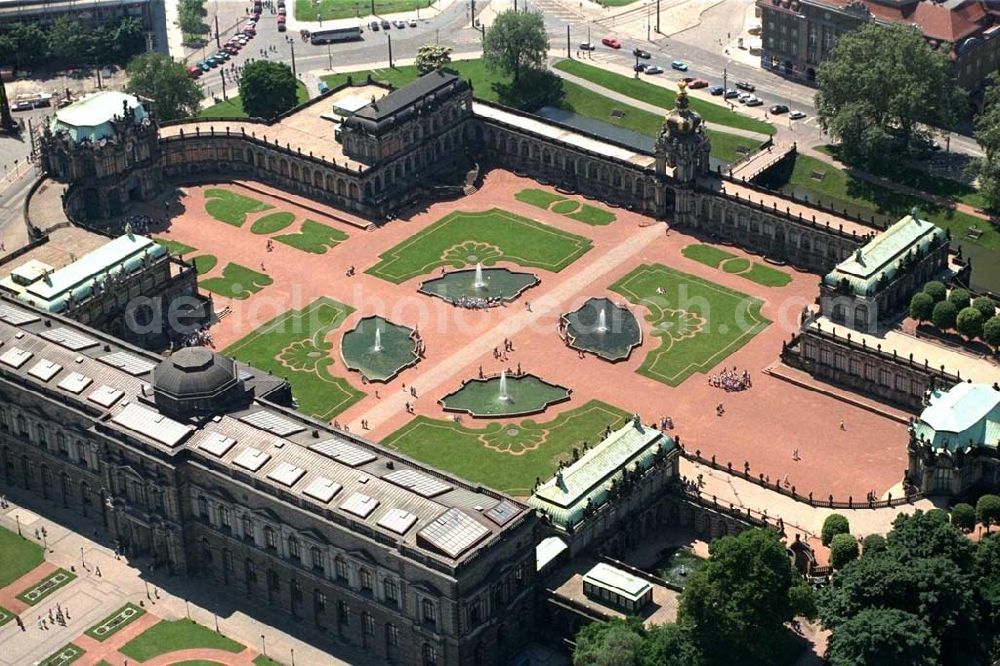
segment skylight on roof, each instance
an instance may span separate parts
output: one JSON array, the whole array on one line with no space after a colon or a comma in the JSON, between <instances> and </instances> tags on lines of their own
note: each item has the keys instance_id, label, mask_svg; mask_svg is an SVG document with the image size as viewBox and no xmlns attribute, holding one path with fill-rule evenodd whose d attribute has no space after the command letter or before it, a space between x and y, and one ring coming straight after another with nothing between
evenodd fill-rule
<instances>
[{"instance_id":1,"label":"skylight on roof","mask_svg":"<svg viewBox=\"0 0 1000 666\"><path fill-rule=\"evenodd\" d=\"M508 500L504 499L494 507L484 512L484 515L499 526L504 526L520 513L521 509Z\"/></svg>"},{"instance_id":2,"label":"skylight on roof","mask_svg":"<svg viewBox=\"0 0 1000 666\"><path fill-rule=\"evenodd\" d=\"M298 467L288 462L283 461L276 466L272 471L267 474L267 478L275 481L287 487L293 486L307 471L302 468Z\"/></svg>"},{"instance_id":3,"label":"skylight on roof","mask_svg":"<svg viewBox=\"0 0 1000 666\"><path fill-rule=\"evenodd\" d=\"M47 382L53 378L63 367L59 364L46 359L40 359L28 372L28 374Z\"/></svg>"},{"instance_id":4,"label":"skylight on roof","mask_svg":"<svg viewBox=\"0 0 1000 666\"><path fill-rule=\"evenodd\" d=\"M392 508L376 523L378 525L398 534L403 535L417 522L417 516L404 510L397 508Z\"/></svg>"},{"instance_id":5,"label":"skylight on roof","mask_svg":"<svg viewBox=\"0 0 1000 666\"><path fill-rule=\"evenodd\" d=\"M89 400L103 407L108 408L121 398L124 394L121 390L115 389L107 385L101 385L87 396Z\"/></svg>"},{"instance_id":6,"label":"skylight on roof","mask_svg":"<svg viewBox=\"0 0 1000 666\"><path fill-rule=\"evenodd\" d=\"M385 480L397 485L408 489L415 493L427 498L434 497L450 490L452 486L422 472L412 469L401 469L381 477Z\"/></svg>"},{"instance_id":7,"label":"skylight on roof","mask_svg":"<svg viewBox=\"0 0 1000 666\"><path fill-rule=\"evenodd\" d=\"M153 410L133 402L127 405L112 418L113 422L167 446L174 447L192 431L190 427L173 420Z\"/></svg>"},{"instance_id":8,"label":"skylight on roof","mask_svg":"<svg viewBox=\"0 0 1000 666\"><path fill-rule=\"evenodd\" d=\"M285 437L305 430L305 426L299 422L293 420L277 413L266 410L260 410L241 417L240 420L253 426L267 431L279 436Z\"/></svg>"},{"instance_id":9,"label":"skylight on roof","mask_svg":"<svg viewBox=\"0 0 1000 666\"><path fill-rule=\"evenodd\" d=\"M131 375L136 376L143 374L152 370L156 364L150 360L129 352L121 351L99 356L99 360L111 366L118 368Z\"/></svg>"},{"instance_id":10,"label":"skylight on roof","mask_svg":"<svg viewBox=\"0 0 1000 666\"><path fill-rule=\"evenodd\" d=\"M99 345L99 341L82 333L64 326L44 330L39 335L44 338L60 345L74 351L77 351L94 346Z\"/></svg>"},{"instance_id":11,"label":"skylight on roof","mask_svg":"<svg viewBox=\"0 0 1000 666\"><path fill-rule=\"evenodd\" d=\"M377 456L370 451L366 449L348 442L336 439L330 439L310 446L309 448L346 465L354 467L376 460Z\"/></svg>"},{"instance_id":12,"label":"skylight on roof","mask_svg":"<svg viewBox=\"0 0 1000 666\"><path fill-rule=\"evenodd\" d=\"M0 362L5 364L14 368L19 368L33 356L32 353L17 347L12 347L0 356Z\"/></svg>"},{"instance_id":13,"label":"skylight on roof","mask_svg":"<svg viewBox=\"0 0 1000 666\"><path fill-rule=\"evenodd\" d=\"M272 456L255 448L249 447L232 459L234 464L250 471L257 472Z\"/></svg>"},{"instance_id":14,"label":"skylight on roof","mask_svg":"<svg viewBox=\"0 0 1000 666\"><path fill-rule=\"evenodd\" d=\"M490 534L490 530L470 516L457 508L451 508L421 530L418 535L426 544L452 558L457 558L474 545Z\"/></svg>"},{"instance_id":15,"label":"skylight on roof","mask_svg":"<svg viewBox=\"0 0 1000 666\"><path fill-rule=\"evenodd\" d=\"M362 518L366 518L379 504L379 500L359 492L355 492L344 501L340 506L342 510Z\"/></svg>"},{"instance_id":16,"label":"skylight on roof","mask_svg":"<svg viewBox=\"0 0 1000 666\"><path fill-rule=\"evenodd\" d=\"M32 312L18 308L2 302L0 305L0 319L10 324L19 326L28 323L37 321L41 318Z\"/></svg>"},{"instance_id":17,"label":"skylight on roof","mask_svg":"<svg viewBox=\"0 0 1000 666\"><path fill-rule=\"evenodd\" d=\"M323 503L328 503L342 488L341 484L335 482L330 479L323 477L319 477L314 480L303 490L303 494L308 496Z\"/></svg>"},{"instance_id":18,"label":"skylight on roof","mask_svg":"<svg viewBox=\"0 0 1000 666\"><path fill-rule=\"evenodd\" d=\"M70 372L58 385L59 388L78 395L93 382L90 378L78 372Z\"/></svg>"},{"instance_id":19,"label":"skylight on roof","mask_svg":"<svg viewBox=\"0 0 1000 666\"><path fill-rule=\"evenodd\" d=\"M197 447L197 448L206 452L218 458L223 456L237 443L236 439L217 432L207 432L202 438Z\"/></svg>"}]
</instances>

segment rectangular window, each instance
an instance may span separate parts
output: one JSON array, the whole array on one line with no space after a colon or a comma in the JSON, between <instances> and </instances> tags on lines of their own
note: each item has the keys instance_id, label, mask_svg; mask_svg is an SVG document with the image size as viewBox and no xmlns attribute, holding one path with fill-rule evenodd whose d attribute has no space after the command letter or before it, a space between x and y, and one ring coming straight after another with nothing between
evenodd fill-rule
<instances>
[{"instance_id":1,"label":"rectangular window","mask_svg":"<svg viewBox=\"0 0 1000 666\"><path fill-rule=\"evenodd\" d=\"M387 641L388 645L393 646L399 646L399 630L395 625L391 624L386 624L386 633Z\"/></svg>"},{"instance_id":2,"label":"rectangular window","mask_svg":"<svg viewBox=\"0 0 1000 666\"><path fill-rule=\"evenodd\" d=\"M276 550L276 542L275 531L269 526L265 526L264 530L265 538L265 546L269 549Z\"/></svg>"},{"instance_id":3,"label":"rectangular window","mask_svg":"<svg viewBox=\"0 0 1000 666\"><path fill-rule=\"evenodd\" d=\"M345 625L349 625L350 621L350 610L346 602L342 601L338 601L338 623Z\"/></svg>"},{"instance_id":4,"label":"rectangular window","mask_svg":"<svg viewBox=\"0 0 1000 666\"><path fill-rule=\"evenodd\" d=\"M347 567L345 561L338 558L335 562L335 571L337 579L341 581L347 581L348 579Z\"/></svg>"},{"instance_id":5,"label":"rectangular window","mask_svg":"<svg viewBox=\"0 0 1000 666\"><path fill-rule=\"evenodd\" d=\"M436 623L435 607L433 602L427 598L422 601L422 618L425 623L434 624Z\"/></svg>"},{"instance_id":6,"label":"rectangular window","mask_svg":"<svg viewBox=\"0 0 1000 666\"><path fill-rule=\"evenodd\" d=\"M372 576L370 572L366 569L362 568L360 571L360 579L361 589L364 591L371 592L372 588Z\"/></svg>"},{"instance_id":7,"label":"rectangular window","mask_svg":"<svg viewBox=\"0 0 1000 666\"><path fill-rule=\"evenodd\" d=\"M244 516L242 520L242 526L243 534L244 538L248 539L253 540L254 536L254 529L252 520L248 516Z\"/></svg>"},{"instance_id":8,"label":"rectangular window","mask_svg":"<svg viewBox=\"0 0 1000 666\"><path fill-rule=\"evenodd\" d=\"M385 601L395 606L398 605L398 587L395 581L391 579L385 579L383 585L383 589Z\"/></svg>"},{"instance_id":9,"label":"rectangular window","mask_svg":"<svg viewBox=\"0 0 1000 666\"><path fill-rule=\"evenodd\" d=\"M372 615L368 613L363 613L363 633L370 636L374 634L375 628L375 624L374 619Z\"/></svg>"},{"instance_id":10,"label":"rectangular window","mask_svg":"<svg viewBox=\"0 0 1000 666\"><path fill-rule=\"evenodd\" d=\"M311 556L312 567L314 571L322 573L324 569L323 564L323 558L321 549L314 547L310 550Z\"/></svg>"}]
</instances>

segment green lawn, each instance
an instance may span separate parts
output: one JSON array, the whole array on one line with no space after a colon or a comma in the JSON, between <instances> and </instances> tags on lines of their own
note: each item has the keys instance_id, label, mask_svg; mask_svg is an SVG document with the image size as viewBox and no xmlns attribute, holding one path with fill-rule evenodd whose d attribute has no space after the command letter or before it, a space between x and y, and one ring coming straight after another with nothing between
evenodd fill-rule
<instances>
[{"instance_id":1,"label":"green lawn","mask_svg":"<svg viewBox=\"0 0 1000 666\"><path fill-rule=\"evenodd\" d=\"M0 588L4 587L26 574L42 563L44 559L44 554L42 546L4 528L0 528L0 561L3 565L0 569Z\"/></svg>"},{"instance_id":2,"label":"green lawn","mask_svg":"<svg viewBox=\"0 0 1000 666\"><path fill-rule=\"evenodd\" d=\"M301 21L315 21L321 19L327 20L345 18L363 17L372 13L371 3L367 1L359 2L352 0L320 0L319 4L313 0L295 0L295 18ZM432 4L434 0L376 0L374 4L374 13L380 16L395 13L413 11L418 8L426 8Z\"/></svg>"},{"instance_id":3,"label":"green lawn","mask_svg":"<svg viewBox=\"0 0 1000 666\"><path fill-rule=\"evenodd\" d=\"M595 400L577 408L564 412L548 423L538 423L531 419L502 423L491 423L484 428L471 428L452 422L419 416L380 443L430 465L500 491L522 496L529 495L536 479L547 480L556 470L559 462L572 460L572 449L587 441L591 446L600 441L606 427L617 428L628 419L628 414L618 408Z\"/></svg>"},{"instance_id":4,"label":"green lawn","mask_svg":"<svg viewBox=\"0 0 1000 666\"><path fill-rule=\"evenodd\" d=\"M0 608L0 627L4 626L4 625L13 620L15 614L1 607Z\"/></svg>"},{"instance_id":5,"label":"green lawn","mask_svg":"<svg viewBox=\"0 0 1000 666\"><path fill-rule=\"evenodd\" d=\"M564 80L562 84L563 99L556 106L583 116L618 126L655 138L663 124L663 115L636 108L597 94L580 85ZM449 69L473 84L475 97L484 101L497 102L525 110L532 110L532 104L525 104L519 99L503 98L504 86L510 86L510 78L500 72L490 72L481 59L455 61L449 65ZM740 146L755 152L760 144L752 139L711 129L707 131L712 142L712 156L724 162L735 163L743 157L736 149ZM370 72L374 79L399 87L414 80L419 76L415 66L403 66L392 69L377 69ZM344 83L350 75L357 82L364 80L369 71L334 74L322 77L331 88ZM724 108L705 102L712 107L717 107L734 122L733 117L752 122L758 122L735 115ZM622 117L613 116L611 112L623 112ZM773 133L774 129L768 124L767 134ZM725 124L713 117L713 121L719 125Z\"/></svg>"},{"instance_id":6,"label":"green lawn","mask_svg":"<svg viewBox=\"0 0 1000 666\"><path fill-rule=\"evenodd\" d=\"M222 650L232 653L238 653L244 650L245 646L187 619L161 621L121 647L119 652L139 662L144 662L161 655L180 650L202 648Z\"/></svg>"},{"instance_id":7,"label":"green lawn","mask_svg":"<svg viewBox=\"0 0 1000 666\"><path fill-rule=\"evenodd\" d=\"M520 201L594 226L602 226L612 223L617 219L615 214L603 209L539 189L529 188L518 192L513 196Z\"/></svg>"},{"instance_id":8,"label":"green lawn","mask_svg":"<svg viewBox=\"0 0 1000 666\"><path fill-rule=\"evenodd\" d=\"M220 221L233 226L240 227L245 223L247 214L269 210L272 206L258 200L224 189L212 188L205 191L206 201L205 208L209 215Z\"/></svg>"},{"instance_id":9,"label":"green lawn","mask_svg":"<svg viewBox=\"0 0 1000 666\"><path fill-rule=\"evenodd\" d=\"M199 284L202 288L222 296L243 300L258 292L265 287L273 283L273 279L267 275L250 269L234 263L228 263L223 269L223 276L211 278L200 281Z\"/></svg>"},{"instance_id":10,"label":"green lawn","mask_svg":"<svg viewBox=\"0 0 1000 666\"><path fill-rule=\"evenodd\" d=\"M653 323L653 334L661 339L661 345L649 353L637 372L668 385L677 386L696 372L706 373L764 329L770 322L760 314L762 301L695 276L680 272L659 264L645 264L638 267L611 286L612 290L626 297L630 302L641 305L650 311L647 320ZM659 287L664 293L657 293Z\"/></svg>"},{"instance_id":11,"label":"green lawn","mask_svg":"<svg viewBox=\"0 0 1000 666\"><path fill-rule=\"evenodd\" d=\"M365 272L397 284L447 265L457 268L478 262L492 266L499 260L511 261L525 267L536 267L558 273L593 247L589 239L559 230L499 209L477 212L456 211L380 255L380 262Z\"/></svg>"},{"instance_id":12,"label":"green lawn","mask_svg":"<svg viewBox=\"0 0 1000 666\"><path fill-rule=\"evenodd\" d=\"M251 227L251 232L258 235L265 235L284 230L294 222L295 218L294 214L286 212L275 212L261 217L254 221Z\"/></svg>"},{"instance_id":13,"label":"green lawn","mask_svg":"<svg viewBox=\"0 0 1000 666\"><path fill-rule=\"evenodd\" d=\"M199 112L198 117L210 119L213 118L247 118L248 114L244 111L241 98L238 94L230 97L225 101L219 102L203 109ZM303 104L309 100L309 94L306 86L303 82L297 81L297 104ZM231 90L236 90L236 88L231 88Z\"/></svg>"},{"instance_id":14,"label":"green lawn","mask_svg":"<svg viewBox=\"0 0 1000 666\"><path fill-rule=\"evenodd\" d=\"M921 216L942 228L949 229L955 239L992 250L1000 250L1000 232L984 220L934 204L922 198L900 193L882 186L854 178L840 168L811 156L800 153L791 160L787 160L773 169L760 180L761 184L800 197L807 196L812 203L819 200L826 206L832 205L836 208L869 217L873 215L884 223L892 223L910 213L914 207L919 209ZM975 241L966 239L966 230L971 226L976 226L985 232Z\"/></svg>"},{"instance_id":15,"label":"green lawn","mask_svg":"<svg viewBox=\"0 0 1000 666\"><path fill-rule=\"evenodd\" d=\"M207 274L210 271L217 265L218 259L213 255L200 255L193 258L193 263L199 275Z\"/></svg>"},{"instance_id":16,"label":"green lawn","mask_svg":"<svg viewBox=\"0 0 1000 666\"><path fill-rule=\"evenodd\" d=\"M979 209L983 208L986 204L985 199L979 191L972 185L930 172L917 166L901 161L895 161L891 168L876 174L894 182L901 184L938 196L956 200ZM839 158L837 147L827 144L812 148L829 155Z\"/></svg>"},{"instance_id":17,"label":"green lawn","mask_svg":"<svg viewBox=\"0 0 1000 666\"><path fill-rule=\"evenodd\" d=\"M58 651L40 662L36 662L38 666L64 666L75 662L86 653L83 649L72 643L65 645Z\"/></svg>"},{"instance_id":18,"label":"green lawn","mask_svg":"<svg viewBox=\"0 0 1000 666\"><path fill-rule=\"evenodd\" d=\"M608 71L598 67L574 60L564 59L555 63L554 68L585 79L599 86L626 96L667 109L676 108L676 91L641 79L637 79ZM690 108L698 112L705 121L709 123L752 131L767 135L775 134L776 129L772 124L742 115L722 105L689 96Z\"/></svg>"},{"instance_id":19,"label":"green lawn","mask_svg":"<svg viewBox=\"0 0 1000 666\"><path fill-rule=\"evenodd\" d=\"M792 279L788 273L757 262L753 262L711 245L703 244L691 244L681 250L684 256L709 266L720 269L728 273L735 274L762 285L770 287L777 287L784 286L790 283Z\"/></svg>"},{"instance_id":20,"label":"green lawn","mask_svg":"<svg viewBox=\"0 0 1000 666\"><path fill-rule=\"evenodd\" d=\"M220 662L218 662L207 660L188 660L186 661L176 662L170 665L173 666L226 666Z\"/></svg>"},{"instance_id":21,"label":"green lawn","mask_svg":"<svg viewBox=\"0 0 1000 666\"><path fill-rule=\"evenodd\" d=\"M75 574L64 569L58 569L41 581L17 595L17 599L31 606L36 605L54 593L58 590L72 582L76 578Z\"/></svg>"},{"instance_id":22,"label":"green lawn","mask_svg":"<svg viewBox=\"0 0 1000 666\"><path fill-rule=\"evenodd\" d=\"M127 603L116 611L88 629L83 633L98 641L104 641L145 614L145 610L131 603Z\"/></svg>"},{"instance_id":23,"label":"green lawn","mask_svg":"<svg viewBox=\"0 0 1000 666\"><path fill-rule=\"evenodd\" d=\"M344 379L332 376L328 370L334 361L330 353L333 345L325 340L329 332L339 327L343 321L355 309L327 298L320 298L302 310L285 312L226 348L223 353L265 371L269 371L288 380L301 412L328 420L364 397L364 393L355 389Z\"/></svg>"},{"instance_id":24,"label":"green lawn","mask_svg":"<svg viewBox=\"0 0 1000 666\"><path fill-rule=\"evenodd\" d=\"M262 654L256 657L253 661L254 666L284 666L284 664Z\"/></svg>"},{"instance_id":25,"label":"green lawn","mask_svg":"<svg viewBox=\"0 0 1000 666\"><path fill-rule=\"evenodd\" d=\"M159 237L154 237L154 240L159 244L165 247L171 255L180 256L196 251L194 248L178 241L176 241Z\"/></svg>"},{"instance_id":26,"label":"green lawn","mask_svg":"<svg viewBox=\"0 0 1000 666\"><path fill-rule=\"evenodd\" d=\"M278 236L273 239L277 241L303 251L315 254L324 254L327 250L348 239L348 235L340 230L306 218L298 233Z\"/></svg>"}]
</instances>

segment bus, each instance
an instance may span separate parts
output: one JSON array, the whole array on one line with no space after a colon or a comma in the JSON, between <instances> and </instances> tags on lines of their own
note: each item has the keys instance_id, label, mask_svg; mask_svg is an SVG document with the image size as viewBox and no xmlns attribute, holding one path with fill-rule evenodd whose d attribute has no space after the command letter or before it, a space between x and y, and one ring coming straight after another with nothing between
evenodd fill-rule
<instances>
[{"instance_id":1,"label":"bus","mask_svg":"<svg viewBox=\"0 0 1000 666\"><path fill-rule=\"evenodd\" d=\"M331 29L312 31L310 35L310 40L313 45L336 43L362 40L361 27L347 27L343 28Z\"/></svg>"}]
</instances>

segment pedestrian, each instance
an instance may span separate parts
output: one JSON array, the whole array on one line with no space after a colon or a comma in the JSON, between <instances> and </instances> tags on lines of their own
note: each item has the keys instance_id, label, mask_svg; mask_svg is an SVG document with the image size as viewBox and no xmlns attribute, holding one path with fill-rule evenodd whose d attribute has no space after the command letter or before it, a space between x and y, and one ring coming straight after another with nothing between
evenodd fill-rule
<instances>
[{"instance_id":1,"label":"pedestrian","mask_svg":"<svg viewBox=\"0 0 1000 666\"><path fill-rule=\"evenodd\" d=\"M843 420L841 420L839 426L840 430L842 431L846 431L846 429L845 424Z\"/></svg>"},{"instance_id":2,"label":"pedestrian","mask_svg":"<svg viewBox=\"0 0 1000 666\"><path fill-rule=\"evenodd\" d=\"M97 578L98 577L102 577L101 571L99 566L97 566L95 571L96 571Z\"/></svg>"},{"instance_id":3,"label":"pedestrian","mask_svg":"<svg viewBox=\"0 0 1000 666\"><path fill-rule=\"evenodd\" d=\"M799 453L799 449L795 448L792 453L792 457L793 461L799 461L800 459Z\"/></svg>"}]
</instances>

